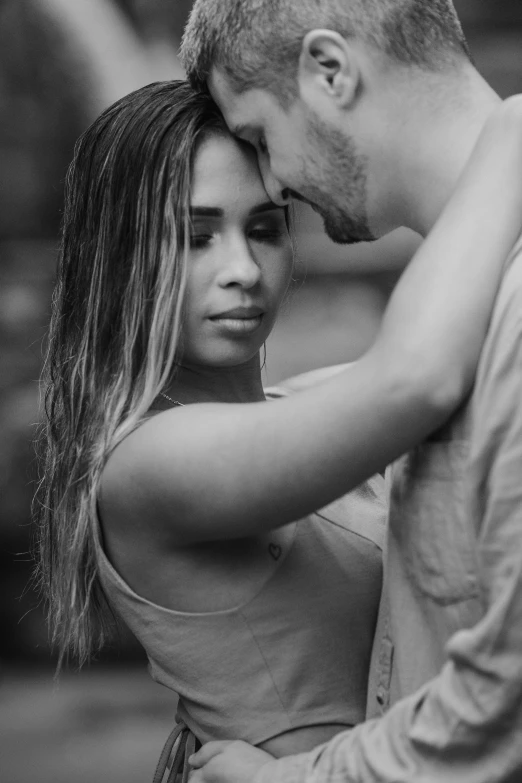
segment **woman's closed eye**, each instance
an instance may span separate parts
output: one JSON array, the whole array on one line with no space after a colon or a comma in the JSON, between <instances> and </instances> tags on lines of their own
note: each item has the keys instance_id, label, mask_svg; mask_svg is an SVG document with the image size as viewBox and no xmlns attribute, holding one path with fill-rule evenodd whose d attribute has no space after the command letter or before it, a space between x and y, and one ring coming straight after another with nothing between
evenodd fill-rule
<instances>
[{"instance_id":1,"label":"woman's closed eye","mask_svg":"<svg viewBox=\"0 0 522 783\"><path fill-rule=\"evenodd\" d=\"M208 246L212 240L214 235L210 233L206 232L191 233L190 238L189 245L192 250L202 249Z\"/></svg>"},{"instance_id":2,"label":"woman's closed eye","mask_svg":"<svg viewBox=\"0 0 522 783\"><path fill-rule=\"evenodd\" d=\"M249 229L248 234L249 238L255 241L260 242L277 243L286 235L286 229L284 220L270 220L272 221L255 224Z\"/></svg>"},{"instance_id":3,"label":"woman's closed eye","mask_svg":"<svg viewBox=\"0 0 522 783\"><path fill-rule=\"evenodd\" d=\"M270 214L250 218L242 228L246 239L253 242L277 244L286 236L287 232L283 211L279 216L279 209ZM209 225L209 221L195 221L192 226L190 236L190 249L194 251L207 249L219 235L226 235L228 230L227 226L221 223L217 225Z\"/></svg>"},{"instance_id":4,"label":"woman's closed eye","mask_svg":"<svg viewBox=\"0 0 522 783\"><path fill-rule=\"evenodd\" d=\"M249 232L249 237L255 241L262 242L277 242L282 238L283 234L282 230L276 229L255 229Z\"/></svg>"}]
</instances>

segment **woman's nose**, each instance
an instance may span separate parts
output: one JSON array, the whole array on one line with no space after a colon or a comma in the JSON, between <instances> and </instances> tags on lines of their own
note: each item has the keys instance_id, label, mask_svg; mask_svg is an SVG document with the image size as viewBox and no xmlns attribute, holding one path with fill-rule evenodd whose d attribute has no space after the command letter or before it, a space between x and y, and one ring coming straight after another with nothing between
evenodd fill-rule
<instances>
[{"instance_id":1,"label":"woman's nose","mask_svg":"<svg viewBox=\"0 0 522 783\"><path fill-rule=\"evenodd\" d=\"M223 264L219 277L219 283L222 287L226 287L236 285L246 289L254 287L260 281L261 275L261 270L255 259L245 238L237 238L230 242L225 250L226 260Z\"/></svg>"}]
</instances>

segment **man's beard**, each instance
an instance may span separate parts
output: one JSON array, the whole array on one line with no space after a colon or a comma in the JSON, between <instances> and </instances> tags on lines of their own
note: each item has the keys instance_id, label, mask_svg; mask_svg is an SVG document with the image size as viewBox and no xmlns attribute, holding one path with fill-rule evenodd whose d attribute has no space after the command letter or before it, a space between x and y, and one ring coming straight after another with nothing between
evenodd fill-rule
<instances>
[{"instance_id":1,"label":"man's beard","mask_svg":"<svg viewBox=\"0 0 522 783\"><path fill-rule=\"evenodd\" d=\"M317 114L309 112L307 135L314 154L307 166L307 182L306 193L302 192L312 207L323 219L325 231L331 240L339 244L350 244L373 241L377 238L370 229L366 208L367 198L367 159L357 151L353 140L336 129L330 128Z\"/></svg>"},{"instance_id":2,"label":"man's beard","mask_svg":"<svg viewBox=\"0 0 522 783\"><path fill-rule=\"evenodd\" d=\"M370 242L378 239L363 222L342 211L334 211L333 207L330 207L329 211L325 212L321 209L315 210L322 216L325 233L332 241L338 244L356 244L362 242Z\"/></svg>"}]
</instances>

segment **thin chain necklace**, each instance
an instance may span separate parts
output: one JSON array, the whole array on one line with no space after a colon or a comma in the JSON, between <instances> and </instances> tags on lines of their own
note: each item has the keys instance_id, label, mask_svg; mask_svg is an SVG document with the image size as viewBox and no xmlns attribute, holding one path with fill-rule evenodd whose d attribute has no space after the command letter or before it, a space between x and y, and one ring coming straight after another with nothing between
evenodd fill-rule
<instances>
[{"instance_id":1,"label":"thin chain necklace","mask_svg":"<svg viewBox=\"0 0 522 783\"><path fill-rule=\"evenodd\" d=\"M184 406L184 404L171 398L171 397L166 394L162 392L161 391L160 396L161 396L170 402L175 405Z\"/></svg>"}]
</instances>

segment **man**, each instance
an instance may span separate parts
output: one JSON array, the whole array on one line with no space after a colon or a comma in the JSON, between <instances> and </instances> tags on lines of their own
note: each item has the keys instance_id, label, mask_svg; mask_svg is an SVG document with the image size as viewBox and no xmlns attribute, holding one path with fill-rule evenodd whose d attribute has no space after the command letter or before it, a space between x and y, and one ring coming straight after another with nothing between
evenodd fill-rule
<instances>
[{"instance_id":1,"label":"man","mask_svg":"<svg viewBox=\"0 0 522 783\"><path fill-rule=\"evenodd\" d=\"M390 625L395 647L393 668L388 634L374 654L374 680L370 683L369 714L378 716L307 754L276 760L242 743L211 743L196 756L199 764L212 760L194 780L254 783L381 783L424 781L489 783L522 780L522 367L522 242L508 261L470 403L445 428L393 466L386 573ZM256 147L267 191L280 204L290 195L308 201L323 217L328 235L340 243L372 240L403 224L426 236L449 198L481 130L500 100L470 63L465 38L450 0L195 0L181 55L190 78L198 86L208 85L232 131Z\"/></svg>"}]
</instances>

